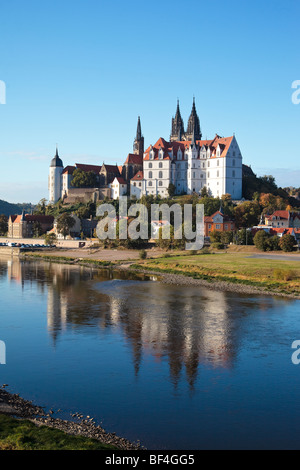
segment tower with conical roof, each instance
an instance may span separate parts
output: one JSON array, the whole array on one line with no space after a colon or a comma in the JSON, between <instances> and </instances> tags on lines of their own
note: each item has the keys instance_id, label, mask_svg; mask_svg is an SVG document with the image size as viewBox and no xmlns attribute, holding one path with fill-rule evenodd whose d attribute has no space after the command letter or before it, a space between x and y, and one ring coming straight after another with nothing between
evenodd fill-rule
<instances>
[{"instance_id":1,"label":"tower with conical roof","mask_svg":"<svg viewBox=\"0 0 300 470\"><path fill-rule=\"evenodd\" d=\"M170 141L181 141L184 135L184 124L183 120L181 116L179 104L179 100L177 100L177 106L175 118L172 118L172 126L171 130Z\"/></svg>"},{"instance_id":2,"label":"tower with conical roof","mask_svg":"<svg viewBox=\"0 0 300 470\"><path fill-rule=\"evenodd\" d=\"M192 140L193 136L193 132L196 140L200 140L202 139L202 135L200 126L200 122L196 109L195 102L195 98L193 98L193 104L191 113L188 121L187 130L185 136L185 140Z\"/></svg>"},{"instance_id":3,"label":"tower with conical roof","mask_svg":"<svg viewBox=\"0 0 300 470\"><path fill-rule=\"evenodd\" d=\"M62 179L63 167L63 163L58 154L58 149L56 146L56 153L50 164L49 177L49 202L53 204L57 202L61 198L62 192Z\"/></svg>"},{"instance_id":4,"label":"tower with conical roof","mask_svg":"<svg viewBox=\"0 0 300 470\"><path fill-rule=\"evenodd\" d=\"M133 149L133 153L137 155L143 155L144 153L144 138L142 135L141 127L140 116L138 117L137 130L136 137L134 141Z\"/></svg>"}]
</instances>

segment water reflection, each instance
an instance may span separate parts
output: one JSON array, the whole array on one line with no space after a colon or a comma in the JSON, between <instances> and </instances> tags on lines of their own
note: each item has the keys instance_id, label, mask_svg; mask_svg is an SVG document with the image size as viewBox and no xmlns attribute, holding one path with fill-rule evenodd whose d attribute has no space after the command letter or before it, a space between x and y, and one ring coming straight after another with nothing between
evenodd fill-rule
<instances>
[{"instance_id":1,"label":"water reflection","mask_svg":"<svg viewBox=\"0 0 300 470\"><path fill-rule=\"evenodd\" d=\"M269 307L269 299L262 302L252 301L243 297L239 299L239 315L238 322L232 312L235 295L216 291L174 286L167 286L157 282L141 282L137 276L109 270L98 270L69 265L13 260L9 259L6 263L0 262L0 276L6 273L10 281L24 286L28 283L36 283L39 290L47 295L47 328L55 346L59 336L69 329L87 332L91 327L100 334L108 330L116 330L124 336L131 350L134 373L138 376L143 360L149 355L158 362L168 361L171 381L176 388L183 372L190 388L193 389L199 370L199 363L221 368L232 368L238 351L241 325L240 318L244 314L248 316L252 309Z\"/></svg>"}]
</instances>

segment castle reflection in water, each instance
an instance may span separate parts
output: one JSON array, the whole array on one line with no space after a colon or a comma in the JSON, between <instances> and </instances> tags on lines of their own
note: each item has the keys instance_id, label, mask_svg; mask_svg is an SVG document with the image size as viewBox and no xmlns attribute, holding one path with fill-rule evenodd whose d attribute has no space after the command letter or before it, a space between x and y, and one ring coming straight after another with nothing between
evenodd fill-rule
<instances>
[{"instance_id":1,"label":"castle reflection in water","mask_svg":"<svg viewBox=\"0 0 300 470\"><path fill-rule=\"evenodd\" d=\"M235 301L235 296L229 293L193 287L179 287L151 281L144 282L132 275L76 266L43 262L10 260L0 262L0 275L6 275L10 281L19 283L24 289L28 283L36 283L47 298L47 328L55 344L61 334L70 329L80 332L92 328L100 335L108 331L121 333L132 352L134 371L137 376L144 360L149 355L157 361L168 363L170 376L174 386L178 383L180 377L183 372L191 388L195 382L201 364L222 368L232 368L238 350L241 333L241 324L232 314L232 305ZM250 299L239 299L239 308L243 310L243 304L248 311ZM259 303L252 300L253 307L263 309L267 306L261 298Z\"/></svg>"}]
</instances>

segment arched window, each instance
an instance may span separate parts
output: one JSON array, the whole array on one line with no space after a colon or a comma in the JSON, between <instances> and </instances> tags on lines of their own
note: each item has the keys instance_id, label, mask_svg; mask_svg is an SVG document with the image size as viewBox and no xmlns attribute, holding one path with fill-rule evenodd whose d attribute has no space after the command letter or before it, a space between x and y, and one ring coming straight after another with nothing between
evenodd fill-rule
<instances>
[{"instance_id":1,"label":"arched window","mask_svg":"<svg viewBox=\"0 0 300 470\"><path fill-rule=\"evenodd\" d=\"M152 163L149 163L149 168L152 168Z\"/></svg>"},{"instance_id":2,"label":"arched window","mask_svg":"<svg viewBox=\"0 0 300 470\"><path fill-rule=\"evenodd\" d=\"M163 168L163 163L161 162L159 162L159 168Z\"/></svg>"},{"instance_id":3,"label":"arched window","mask_svg":"<svg viewBox=\"0 0 300 470\"><path fill-rule=\"evenodd\" d=\"M163 172L161 171L159 171L159 178L163 178Z\"/></svg>"},{"instance_id":4,"label":"arched window","mask_svg":"<svg viewBox=\"0 0 300 470\"><path fill-rule=\"evenodd\" d=\"M149 171L149 178L151 179L153 176L152 171Z\"/></svg>"},{"instance_id":5,"label":"arched window","mask_svg":"<svg viewBox=\"0 0 300 470\"><path fill-rule=\"evenodd\" d=\"M163 186L163 182L161 181L159 181L159 186Z\"/></svg>"},{"instance_id":6,"label":"arched window","mask_svg":"<svg viewBox=\"0 0 300 470\"><path fill-rule=\"evenodd\" d=\"M148 186L152 186L152 181L149 181Z\"/></svg>"}]
</instances>

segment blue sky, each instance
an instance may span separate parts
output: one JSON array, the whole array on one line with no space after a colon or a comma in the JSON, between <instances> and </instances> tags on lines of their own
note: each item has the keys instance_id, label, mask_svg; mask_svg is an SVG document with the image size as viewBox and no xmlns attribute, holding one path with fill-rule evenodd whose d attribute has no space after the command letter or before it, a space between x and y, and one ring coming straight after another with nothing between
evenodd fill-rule
<instances>
[{"instance_id":1,"label":"blue sky","mask_svg":"<svg viewBox=\"0 0 300 470\"><path fill-rule=\"evenodd\" d=\"M14 202L35 202L48 195L48 169L57 142L64 164L84 163L99 164L103 162L122 164L131 150L139 114L146 147L161 137L169 139L171 120L179 97L182 116L186 125L190 113L194 94L204 138L211 138L217 133L223 136L235 134L246 164L250 164L258 175L273 174L279 185L300 185L299 141L300 121L300 106L292 103L292 81L300 80L299 53L299 25L300 3L296 0L271 0L244 2L232 0L149 1L55 0L11 0L0 5L0 79L6 83L6 105L0 105L0 198Z\"/></svg>"}]
</instances>

